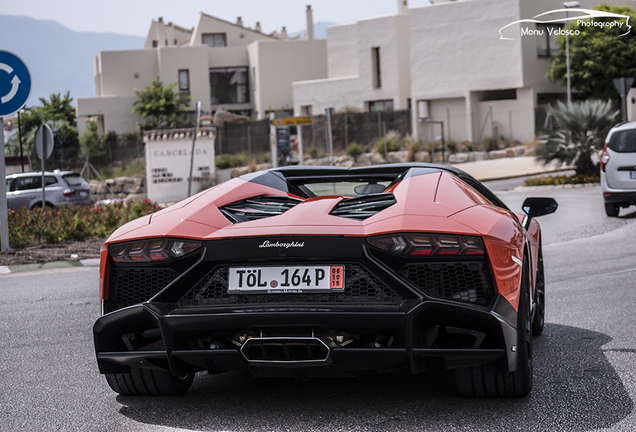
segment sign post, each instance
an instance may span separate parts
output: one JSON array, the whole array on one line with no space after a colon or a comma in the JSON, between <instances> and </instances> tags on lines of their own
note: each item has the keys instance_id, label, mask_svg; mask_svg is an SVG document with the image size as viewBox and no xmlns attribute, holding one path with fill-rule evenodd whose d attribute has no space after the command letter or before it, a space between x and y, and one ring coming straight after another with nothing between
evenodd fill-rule
<instances>
[{"instance_id":1,"label":"sign post","mask_svg":"<svg viewBox=\"0 0 636 432\"><path fill-rule=\"evenodd\" d=\"M46 205L45 196L45 161L52 154L54 145L52 129L48 125L44 124L38 127L35 137L35 144L36 152L41 161L42 179L41 177L42 193L42 208L44 209Z\"/></svg>"},{"instance_id":2,"label":"sign post","mask_svg":"<svg viewBox=\"0 0 636 432\"><path fill-rule=\"evenodd\" d=\"M626 97L633 83L634 78L630 77L623 77L612 80L619 93L621 97L621 102L622 121L625 122L627 121L627 112Z\"/></svg>"},{"instance_id":3,"label":"sign post","mask_svg":"<svg viewBox=\"0 0 636 432\"><path fill-rule=\"evenodd\" d=\"M26 103L31 91L31 75L25 63L16 55L8 51L0 50L0 162L0 252L9 252L8 217L6 193L6 174L4 150L4 117L13 114L22 108Z\"/></svg>"},{"instance_id":4,"label":"sign post","mask_svg":"<svg viewBox=\"0 0 636 432\"><path fill-rule=\"evenodd\" d=\"M276 118L270 113L271 124L274 129L287 128L290 126L298 126L298 150L299 164L304 165L304 157L301 126L306 125L313 124L313 116L308 116L292 117ZM272 148L272 155L276 150L276 164L272 167L278 167L278 145L276 149ZM277 132L275 135L278 136Z\"/></svg>"}]
</instances>

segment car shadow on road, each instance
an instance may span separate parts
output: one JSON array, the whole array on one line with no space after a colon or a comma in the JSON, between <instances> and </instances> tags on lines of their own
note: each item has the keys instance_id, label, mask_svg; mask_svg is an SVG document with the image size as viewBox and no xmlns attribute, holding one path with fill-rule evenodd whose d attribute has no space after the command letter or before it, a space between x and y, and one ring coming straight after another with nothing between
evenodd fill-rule
<instances>
[{"instance_id":1,"label":"car shadow on road","mask_svg":"<svg viewBox=\"0 0 636 432\"><path fill-rule=\"evenodd\" d=\"M602 346L611 341L608 335L579 328L547 323L543 336L534 338L534 387L529 397L518 399L465 399L455 395L453 374L440 369L414 376L404 373L343 379L315 379L307 381L255 378L246 373L230 373L214 376L199 374L190 392L184 396L173 398L132 397L117 396L121 414L142 423L196 430L268 431L289 430L407 430L430 431L471 430L578 431L608 428L625 418L635 407L619 376L603 353Z\"/></svg>"}]
</instances>

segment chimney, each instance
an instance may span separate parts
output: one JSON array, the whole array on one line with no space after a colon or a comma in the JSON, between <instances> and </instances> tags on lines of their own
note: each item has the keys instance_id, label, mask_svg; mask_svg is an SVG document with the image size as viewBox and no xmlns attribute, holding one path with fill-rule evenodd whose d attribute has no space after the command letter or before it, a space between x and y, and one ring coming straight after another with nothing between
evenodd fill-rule
<instances>
[{"instance_id":1,"label":"chimney","mask_svg":"<svg viewBox=\"0 0 636 432\"><path fill-rule=\"evenodd\" d=\"M243 24L242 17L240 16L238 17L237 18L236 25L243 26Z\"/></svg>"},{"instance_id":2,"label":"chimney","mask_svg":"<svg viewBox=\"0 0 636 432\"><path fill-rule=\"evenodd\" d=\"M286 39L288 37L287 33L286 28L284 25L281 30L281 38Z\"/></svg>"},{"instance_id":3,"label":"chimney","mask_svg":"<svg viewBox=\"0 0 636 432\"><path fill-rule=\"evenodd\" d=\"M306 26L305 39L308 40L313 40L314 38L313 14L313 13L311 5L307 5L306 14Z\"/></svg>"},{"instance_id":4,"label":"chimney","mask_svg":"<svg viewBox=\"0 0 636 432\"><path fill-rule=\"evenodd\" d=\"M398 15L408 15L409 11L408 10L408 0L397 0L398 11Z\"/></svg>"},{"instance_id":5,"label":"chimney","mask_svg":"<svg viewBox=\"0 0 636 432\"><path fill-rule=\"evenodd\" d=\"M262 32L261 26L260 22L256 22L255 27L255 31L260 32Z\"/></svg>"}]
</instances>

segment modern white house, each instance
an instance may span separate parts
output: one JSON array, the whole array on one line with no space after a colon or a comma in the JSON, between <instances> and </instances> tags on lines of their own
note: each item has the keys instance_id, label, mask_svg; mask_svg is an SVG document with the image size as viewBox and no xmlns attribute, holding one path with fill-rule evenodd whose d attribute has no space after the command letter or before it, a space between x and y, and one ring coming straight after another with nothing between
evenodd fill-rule
<instances>
[{"instance_id":1,"label":"modern white house","mask_svg":"<svg viewBox=\"0 0 636 432\"><path fill-rule=\"evenodd\" d=\"M413 136L426 142L439 139L443 122L445 140L478 142L488 136L495 135L523 142L535 138L536 123L542 123L541 108L558 99L566 100L566 90L559 84L552 83L544 76L551 57L556 51L556 38L548 30L563 27L562 23L544 24L524 21L505 28L507 40L500 39L500 29L517 21L530 19L540 14L564 7L561 0L438 0L429 5L409 9L406 0L397 0L397 14L329 27L327 34L327 78L293 83L295 115L321 114L330 106L337 110L352 107L364 111L412 109ZM589 8L597 4L598 0L579 0L580 8ZM543 18L564 18L564 11ZM531 31L522 34L523 27ZM628 4L620 0L615 3Z\"/></svg>"},{"instance_id":2,"label":"modern white house","mask_svg":"<svg viewBox=\"0 0 636 432\"><path fill-rule=\"evenodd\" d=\"M141 118L131 113L132 105L137 99L134 89L142 89L150 85L152 79L156 77L165 84L177 82L175 90L191 95L191 110L201 100L202 111L213 112L221 108L235 111L256 118L265 118L269 111L293 108L292 82L327 77L326 40L313 40L312 32L306 32L306 39L289 38L284 27L281 32L263 33L258 22L251 28L244 25L240 17L234 23L200 12L195 27L188 29L164 22L162 18L152 22L143 48L136 50L114 51L102 51L94 58L95 97L77 98L78 130L83 133L87 119L97 120L99 132L135 132ZM307 6L307 25L313 28L312 10Z\"/></svg>"},{"instance_id":3,"label":"modern white house","mask_svg":"<svg viewBox=\"0 0 636 432\"><path fill-rule=\"evenodd\" d=\"M376 111L408 109L411 87L409 24L409 12L406 0L398 0L398 15L362 20L353 23L331 26L327 30L327 59L328 75L323 79L295 82L293 86L294 95L294 111L296 115L307 115L324 113L325 108L336 108L355 107L363 111Z\"/></svg>"}]
</instances>

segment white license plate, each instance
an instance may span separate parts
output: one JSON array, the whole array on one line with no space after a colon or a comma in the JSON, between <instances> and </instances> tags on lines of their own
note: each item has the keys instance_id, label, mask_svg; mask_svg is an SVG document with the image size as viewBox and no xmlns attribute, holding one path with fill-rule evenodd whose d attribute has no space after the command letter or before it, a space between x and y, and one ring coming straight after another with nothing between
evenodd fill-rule
<instances>
[{"instance_id":1,"label":"white license plate","mask_svg":"<svg viewBox=\"0 0 636 432\"><path fill-rule=\"evenodd\" d=\"M329 265L327 266L274 266L252 267L231 267L229 271L228 292L269 293L296 293L344 291L344 265Z\"/></svg>"},{"instance_id":2,"label":"white license plate","mask_svg":"<svg viewBox=\"0 0 636 432\"><path fill-rule=\"evenodd\" d=\"M636 179L636 171L630 171L630 179Z\"/></svg>"}]
</instances>

